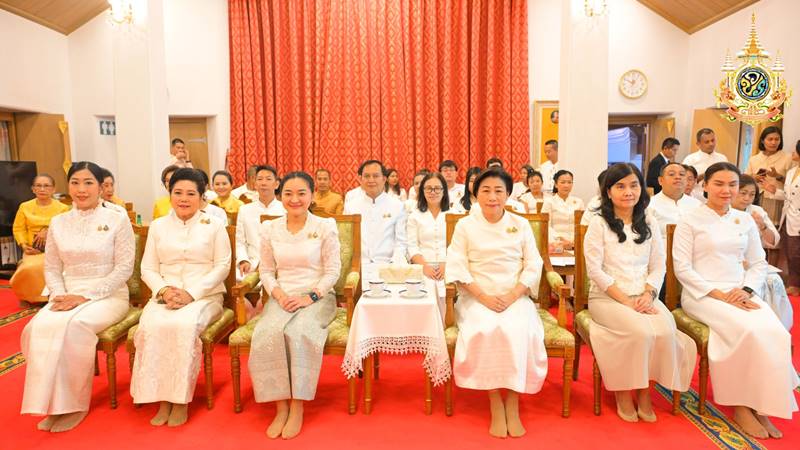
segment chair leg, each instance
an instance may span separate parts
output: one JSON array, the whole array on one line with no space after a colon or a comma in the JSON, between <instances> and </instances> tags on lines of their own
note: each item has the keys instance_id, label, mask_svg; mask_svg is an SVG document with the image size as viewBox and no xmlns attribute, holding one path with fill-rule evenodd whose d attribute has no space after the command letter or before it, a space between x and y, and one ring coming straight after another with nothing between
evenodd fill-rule
<instances>
[{"instance_id":1,"label":"chair leg","mask_svg":"<svg viewBox=\"0 0 800 450\"><path fill-rule=\"evenodd\" d=\"M571 389L571 385L573 373L573 355L566 354L564 358L563 369L562 416L567 419L570 415Z\"/></svg>"},{"instance_id":2,"label":"chair leg","mask_svg":"<svg viewBox=\"0 0 800 450\"><path fill-rule=\"evenodd\" d=\"M698 412L701 416L705 415L706 409L706 405L705 405L707 394L709 369L707 352L700 356L699 371L699 399Z\"/></svg>"},{"instance_id":3,"label":"chair leg","mask_svg":"<svg viewBox=\"0 0 800 450\"><path fill-rule=\"evenodd\" d=\"M425 415L432 415L432 382L426 371L425 378Z\"/></svg>"},{"instance_id":4,"label":"chair leg","mask_svg":"<svg viewBox=\"0 0 800 450\"><path fill-rule=\"evenodd\" d=\"M107 353L106 354L107 372L109 389L111 409L116 409L118 405L117 398L116 373L116 356L115 352Z\"/></svg>"},{"instance_id":5,"label":"chair leg","mask_svg":"<svg viewBox=\"0 0 800 450\"><path fill-rule=\"evenodd\" d=\"M214 343L208 345L204 344L203 346L204 362L205 379L207 399L207 409L212 409L214 404L213 371L213 353Z\"/></svg>"},{"instance_id":6,"label":"chair leg","mask_svg":"<svg viewBox=\"0 0 800 450\"><path fill-rule=\"evenodd\" d=\"M234 401L234 412L239 413L242 411L241 398L241 391L240 380L241 376L240 359L239 349L238 346L230 346L231 367Z\"/></svg>"},{"instance_id":7,"label":"chair leg","mask_svg":"<svg viewBox=\"0 0 800 450\"><path fill-rule=\"evenodd\" d=\"M575 336L575 349L572 379L577 382L579 370L579 365L581 352L582 340L579 334L576 331Z\"/></svg>"},{"instance_id":8,"label":"chair leg","mask_svg":"<svg viewBox=\"0 0 800 450\"><path fill-rule=\"evenodd\" d=\"M373 374L374 380L378 380L379 379L380 355L377 351L374 355L374 363L373 365L374 369Z\"/></svg>"},{"instance_id":9,"label":"chair leg","mask_svg":"<svg viewBox=\"0 0 800 450\"><path fill-rule=\"evenodd\" d=\"M372 409L372 388L374 377L375 362L374 359L377 353L371 355L366 357L362 364L365 372L363 380L364 396L364 408L363 410L364 414L369 415Z\"/></svg>"},{"instance_id":10,"label":"chair leg","mask_svg":"<svg viewBox=\"0 0 800 450\"><path fill-rule=\"evenodd\" d=\"M445 413L448 417L453 415L453 386L454 382L452 374L447 381L445 387Z\"/></svg>"},{"instance_id":11,"label":"chair leg","mask_svg":"<svg viewBox=\"0 0 800 450\"><path fill-rule=\"evenodd\" d=\"M355 414L357 410L357 394L356 377L350 377L348 380L348 413L351 415Z\"/></svg>"},{"instance_id":12,"label":"chair leg","mask_svg":"<svg viewBox=\"0 0 800 450\"><path fill-rule=\"evenodd\" d=\"M100 372L99 369L98 354L96 350L95 354L94 371L94 376L99 376Z\"/></svg>"},{"instance_id":13,"label":"chair leg","mask_svg":"<svg viewBox=\"0 0 800 450\"><path fill-rule=\"evenodd\" d=\"M681 402L681 397L682 393L679 391L673 390L672 393L673 397L672 414L674 415L678 415L679 413Z\"/></svg>"},{"instance_id":14,"label":"chair leg","mask_svg":"<svg viewBox=\"0 0 800 450\"><path fill-rule=\"evenodd\" d=\"M601 413L601 377L599 369L595 358L593 362L593 380L594 402L594 414L599 416Z\"/></svg>"}]
</instances>

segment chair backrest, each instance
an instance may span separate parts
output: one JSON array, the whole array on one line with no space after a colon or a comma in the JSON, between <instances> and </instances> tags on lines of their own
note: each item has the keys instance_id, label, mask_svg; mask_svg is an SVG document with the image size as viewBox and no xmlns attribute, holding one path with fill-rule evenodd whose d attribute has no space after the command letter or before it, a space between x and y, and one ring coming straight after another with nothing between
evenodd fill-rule
<instances>
[{"instance_id":1,"label":"chair backrest","mask_svg":"<svg viewBox=\"0 0 800 450\"><path fill-rule=\"evenodd\" d=\"M545 202L537 202L536 205L536 212L537 214L541 214L541 211L543 207L544 203Z\"/></svg>"},{"instance_id":2,"label":"chair backrest","mask_svg":"<svg viewBox=\"0 0 800 450\"><path fill-rule=\"evenodd\" d=\"M252 201L247 195L243 194L242 193L239 197L239 200L243 202L244 204L248 204L252 202Z\"/></svg>"},{"instance_id":3,"label":"chair backrest","mask_svg":"<svg viewBox=\"0 0 800 450\"><path fill-rule=\"evenodd\" d=\"M655 194L654 188L652 187L646 187L646 191L650 197L653 197Z\"/></svg>"},{"instance_id":4,"label":"chair backrest","mask_svg":"<svg viewBox=\"0 0 800 450\"><path fill-rule=\"evenodd\" d=\"M237 224L238 212L227 212L226 210L226 214L228 219L228 225L230 226L234 226Z\"/></svg>"},{"instance_id":5,"label":"chair backrest","mask_svg":"<svg viewBox=\"0 0 800 450\"><path fill-rule=\"evenodd\" d=\"M125 202L124 206L125 206L126 211L134 211L133 204L132 202Z\"/></svg>"},{"instance_id":6,"label":"chair backrest","mask_svg":"<svg viewBox=\"0 0 800 450\"><path fill-rule=\"evenodd\" d=\"M137 215L135 211L131 210L127 210L127 215L128 213L129 220L132 224L136 224L136 219Z\"/></svg>"},{"instance_id":7,"label":"chair backrest","mask_svg":"<svg viewBox=\"0 0 800 450\"><path fill-rule=\"evenodd\" d=\"M446 245L449 246L456 226L457 222L461 219L468 216L468 214L445 214L446 226Z\"/></svg>"},{"instance_id":8,"label":"chair backrest","mask_svg":"<svg viewBox=\"0 0 800 450\"><path fill-rule=\"evenodd\" d=\"M582 217L583 211L579 210L575 212L575 235L574 242L575 270L574 281L575 285L574 296L574 312L578 313L587 307L588 301L589 284L590 284L586 269L583 246L585 236L588 226L579 224Z\"/></svg>"},{"instance_id":9,"label":"chair backrest","mask_svg":"<svg viewBox=\"0 0 800 450\"><path fill-rule=\"evenodd\" d=\"M72 205L73 201L70 195L68 194L63 194L62 197L59 198L59 202L60 202L65 205L70 206Z\"/></svg>"},{"instance_id":10,"label":"chair backrest","mask_svg":"<svg viewBox=\"0 0 800 450\"><path fill-rule=\"evenodd\" d=\"M549 214L524 214L513 212L529 221L530 226L534 236L537 245L537 249L543 261L542 277L540 282L537 299L542 299L549 294L549 286L545 278L547 272L553 270L549 255L549 225Z\"/></svg>"},{"instance_id":11,"label":"chair backrest","mask_svg":"<svg viewBox=\"0 0 800 450\"><path fill-rule=\"evenodd\" d=\"M673 251L674 233L676 228L676 224L668 224L666 228L666 277L664 289L665 289L665 304L670 311L677 307L681 294L682 288L675 275L674 268Z\"/></svg>"},{"instance_id":12,"label":"chair backrest","mask_svg":"<svg viewBox=\"0 0 800 450\"><path fill-rule=\"evenodd\" d=\"M328 214L322 207L316 206L312 206L310 210L312 214L316 215L316 216L328 218L326 217L332 217L332 215Z\"/></svg>"},{"instance_id":13,"label":"chair backrest","mask_svg":"<svg viewBox=\"0 0 800 450\"><path fill-rule=\"evenodd\" d=\"M235 256L236 240L235 233L236 235L236 229L235 225L227 225L226 230L229 238L231 250L231 260L229 273L224 282L226 292L224 296L224 302L228 308L233 308L234 300L232 293L236 282L237 265Z\"/></svg>"},{"instance_id":14,"label":"chair backrest","mask_svg":"<svg viewBox=\"0 0 800 450\"><path fill-rule=\"evenodd\" d=\"M134 233L135 247L135 259L133 271L131 276L127 282L129 293L130 302L132 305L139 306L143 305L147 302L151 295L150 289L143 281L141 277L141 263L147 239L149 227L132 224Z\"/></svg>"}]
</instances>

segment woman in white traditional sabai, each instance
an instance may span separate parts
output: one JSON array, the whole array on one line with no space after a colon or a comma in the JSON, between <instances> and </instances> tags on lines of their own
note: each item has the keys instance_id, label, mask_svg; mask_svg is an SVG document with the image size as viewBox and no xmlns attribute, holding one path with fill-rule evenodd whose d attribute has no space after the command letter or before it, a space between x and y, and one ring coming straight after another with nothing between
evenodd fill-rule
<instances>
[{"instance_id":1,"label":"woman in white traditional sabai","mask_svg":"<svg viewBox=\"0 0 800 450\"><path fill-rule=\"evenodd\" d=\"M49 302L24 329L21 338L22 351L27 361L27 368L21 414L48 415L37 425L40 430L58 432L70 430L79 424L88 413L92 390L97 339L97 333L123 319L129 310L129 293L126 283L133 270L135 251L134 235L127 215L102 205L101 192L102 169L93 163L79 162L72 165L67 175L69 193L73 200L73 209L52 219L47 235L45 251L45 279L49 294Z\"/></svg>"},{"instance_id":2,"label":"woman in white traditional sabai","mask_svg":"<svg viewBox=\"0 0 800 450\"><path fill-rule=\"evenodd\" d=\"M657 222L647 215L648 195L643 189L644 179L637 167L628 163L618 163L606 171L601 188L601 201L599 211L590 221L584 243L584 251L587 273L591 281L588 305L592 317L591 328L591 344L606 388L615 393L618 416L628 422L656 422L650 395L650 380L655 381L670 390L684 391L688 390L696 359L696 347L691 338L677 330L673 316L658 298L666 268L664 245ZM638 406L634 406L633 393Z\"/></svg>"},{"instance_id":3,"label":"woman in white traditional sabai","mask_svg":"<svg viewBox=\"0 0 800 450\"><path fill-rule=\"evenodd\" d=\"M456 307L456 319L459 329L454 358L454 375L456 384L464 388L488 391L491 415L490 435L497 437L518 437L525 434L518 411L519 393L537 393L541 388L547 372L547 357L544 342L544 330L535 305L528 296L530 292L537 292L541 276L543 261L537 250L534 235L527 220L504 210L505 201L512 191L512 178L500 168L490 168L481 173L476 180L477 200L482 212L461 219L456 226L447 254L446 281L458 284L459 297ZM502 399L502 390L507 392L506 398Z\"/></svg>"},{"instance_id":4,"label":"woman in white traditional sabai","mask_svg":"<svg viewBox=\"0 0 800 450\"><path fill-rule=\"evenodd\" d=\"M302 428L304 402L314 400L322 362L323 350L328 333L327 327L334 318L336 311L336 301L333 289L341 273L340 245L336 221L331 218L320 218L308 212L313 198L314 182L310 175L303 172L292 172L285 175L280 188L283 205L288 213L285 217L263 222L261 228L259 274L269 298L264 300L265 308L254 331L249 360L249 369L257 402L276 402L277 413L266 431L268 438L294 438Z\"/></svg>"},{"instance_id":5,"label":"woman in white traditional sabai","mask_svg":"<svg viewBox=\"0 0 800 450\"><path fill-rule=\"evenodd\" d=\"M421 182L419 189L422 194L417 201L417 206L407 219L408 259L413 264L420 264L423 268L423 274L430 279L437 281L437 287L440 303L440 311L444 318L444 304L443 300L445 295L444 276L446 264L446 224L445 215L449 210L450 202L445 177L439 173L428 173Z\"/></svg>"},{"instance_id":6,"label":"woman in white traditional sabai","mask_svg":"<svg viewBox=\"0 0 800 450\"><path fill-rule=\"evenodd\" d=\"M758 229L762 247L766 249L777 249L780 242L780 234L765 210L758 205L753 204L754 200L759 197L759 191L756 180L748 175L742 174L740 180L739 191L732 201L732 207L738 210L743 211L751 215ZM782 279L777 268L769 266L767 270L767 277L762 289L757 293L771 308L785 327L790 331L793 324L793 310Z\"/></svg>"},{"instance_id":7,"label":"woman in white traditional sabai","mask_svg":"<svg viewBox=\"0 0 800 450\"><path fill-rule=\"evenodd\" d=\"M225 224L199 210L205 189L204 179L197 170L184 168L173 173L169 186L172 210L168 215L157 219L151 223L141 265L142 278L154 295L144 308L134 340L136 350L130 390L136 404L160 402L159 410L150 423L155 426L163 425L178 426L186 422L188 405L192 399L199 371L202 351L199 335L222 314L223 295L225 291L224 281L229 274L231 265L231 247Z\"/></svg>"},{"instance_id":8,"label":"woman in white traditional sabai","mask_svg":"<svg viewBox=\"0 0 800 450\"><path fill-rule=\"evenodd\" d=\"M543 177L541 173L535 170L531 170L528 174L527 179L527 185L528 189L523 194L519 196L519 201L525 205L528 213L533 214L538 213L540 207L542 207L545 199L544 193L542 189L543 185Z\"/></svg>"},{"instance_id":9,"label":"woman in white traditional sabai","mask_svg":"<svg viewBox=\"0 0 800 450\"><path fill-rule=\"evenodd\" d=\"M549 242L552 252L556 251L555 248L570 250L574 247L574 211L585 208L582 199L570 195L573 188L573 173L563 169L556 172L553 178L554 182L553 195L546 199L540 212L549 214L550 223Z\"/></svg>"},{"instance_id":10,"label":"woman in white traditional sabai","mask_svg":"<svg viewBox=\"0 0 800 450\"><path fill-rule=\"evenodd\" d=\"M790 419L797 406L793 390L800 382L791 361L791 336L767 304L757 294L765 280L767 264L756 224L749 214L731 208L731 202L738 192L740 174L737 167L725 161L711 165L705 172L704 189L708 202L684 216L676 228L673 250L675 273L683 288L681 302L684 311L710 328L708 347L709 367L715 402L734 407L734 420L749 434L758 438L781 437L782 433L769 421L769 416Z\"/></svg>"}]
</instances>

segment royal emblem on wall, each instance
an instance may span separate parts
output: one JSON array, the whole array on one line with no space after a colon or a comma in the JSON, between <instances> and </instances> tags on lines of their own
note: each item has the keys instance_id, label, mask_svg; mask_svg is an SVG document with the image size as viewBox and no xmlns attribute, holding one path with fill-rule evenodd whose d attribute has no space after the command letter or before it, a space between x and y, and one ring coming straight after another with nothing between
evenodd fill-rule
<instances>
[{"instance_id":1,"label":"royal emblem on wall","mask_svg":"<svg viewBox=\"0 0 800 450\"><path fill-rule=\"evenodd\" d=\"M718 106L724 106L728 108L721 116L732 122L737 120L752 125L766 121L777 122L784 116L781 107L791 97L791 91L787 91L786 81L783 77L784 67L779 54L773 60L760 44L755 25L755 14L752 14L749 37L744 47L736 56L739 66L735 66L731 54L727 53L721 70L725 74L718 89L714 91Z\"/></svg>"}]
</instances>

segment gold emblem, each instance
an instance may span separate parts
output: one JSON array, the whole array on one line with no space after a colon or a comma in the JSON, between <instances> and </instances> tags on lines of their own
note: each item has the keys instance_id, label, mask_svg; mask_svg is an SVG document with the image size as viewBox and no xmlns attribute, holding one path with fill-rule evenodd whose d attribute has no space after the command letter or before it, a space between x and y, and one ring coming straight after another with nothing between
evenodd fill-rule
<instances>
[{"instance_id":1,"label":"gold emblem","mask_svg":"<svg viewBox=\"0 0 800 450\"><path fill-rule=\"evenodd\" d=\"M506 232L510 234L518 232L518 229L516 227L506 228Z\"/></svg>"},{"instance_id":2,"label":"gold emblem","mask_svg":"<svg viewBox=\"0 0 800 450\"><path fill-rule=\"evenodd\" d=\"M315 232L311 233L309 233L308 236L309 239L315 239L319 237L317 233Z\"/></svg>"},{"instance_id":3,"label":"gold emblem","mask_svg":"<svg viewBox=\"0 0 800 450\"><path fill-rule=\"evenodd\" d=\"M387 213L383 215L383 218L390 218L392 217L391 213Z\"/></svg>"},{"instance_id":4,"label":"gold emblem","mask_svg":"<svg viewBox=\"0 0 800 450\"><path fill-rule=\"evenodd\" d=\"M108 231L109 229L110 228L106 225L101 225L103 226L98 226L97 231Z\"/></svg>"},{"instance_id":5,"label":"gold emblem","mask_svg":"<svg viewBox=\"0 0 800 450\"><path fill-rule=\"evenodd\" d=\"M740 224L740 221L737 217L734 221L735 224Z\"/></svg>"},{"instance_id":6,"label":"gold emblem","mask_svg":"<svg viewBox=\"0 0 800 450\"><path fill-rule=\"evenodd\" d=\"M200 220L200 223L205 224L210 224L211 222L211 220L207 218L204 218Z\"/></svg>"}]
</instances>

